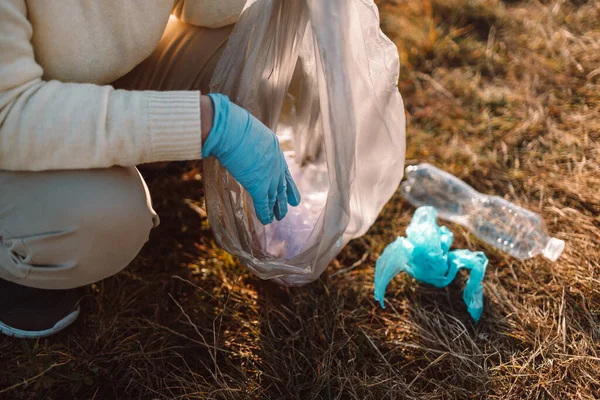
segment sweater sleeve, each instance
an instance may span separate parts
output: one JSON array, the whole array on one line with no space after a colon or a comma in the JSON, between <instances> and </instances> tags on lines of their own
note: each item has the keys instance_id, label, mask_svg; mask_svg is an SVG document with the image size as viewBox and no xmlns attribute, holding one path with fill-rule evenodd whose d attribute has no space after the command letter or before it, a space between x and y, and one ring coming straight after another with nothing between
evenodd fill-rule
<instances>
[{"instance_id":1,"label":"sweater sleeve","mask_svg":"<svg viewBox=\"0 0 600 400\"><path fill-rule=\"evenodd\" d=\"M218 28L236 23L238 18L244 7L246 0L176 0L173 13L177 18L189 24L210 28Z\"/></svg>"},{"instance_id":2,"label":"sweater sleeve","mask_svg":"<svg viewBox=\"0 0 600 400\"><path fill-rule=\"evenodd\" d=\"M0 5L0 170L43 170L104 168L116 165L131 166L148 162L199 159L201 155L200 92L184 91L162 92L117 90L108 86L43 80L43 69L35 60L33 48L30 42L33 29L27 17L27 7L24 0L1 0Z\"/></svg>"}]
</instances>

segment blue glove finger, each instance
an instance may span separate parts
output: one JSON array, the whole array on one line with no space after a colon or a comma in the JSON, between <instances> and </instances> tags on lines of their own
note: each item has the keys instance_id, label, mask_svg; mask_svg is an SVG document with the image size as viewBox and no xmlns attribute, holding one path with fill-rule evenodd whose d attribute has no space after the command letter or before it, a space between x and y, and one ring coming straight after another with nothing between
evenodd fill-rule
<instances>
[{"instance_id":1,"label":"blue glove finger","mask_svg":"<svg viewBox=\"0 0 600 400\"><path fill-rule=\"evenodd\" d=\"M260 200L256 200L255 195L252 196L255 203L255 210L258 218L263 225L267 225L274 221L274 209L276 201L277 191L278 186L276 181L271 181L267 194L266 198L261 196Z\"/></svg>"},{"instance_id":2,"label":"blue glove finger","mask_svg":"<svg viewBox=\"0 0 600 400\"><path fill-rule=\"evenodd\" d=\"M269 208L267 199L260 201L254 201L255 212L259 220L263 225L267 225L273 222L274 217L273 212L273 207Z\"/></svg>"},{"instance_id":3,"label":"blue glove finger","mask_svg":"<svg viewBox=\"0 0 600 400\"><path fill-rule=\"evenodd\" d=\"M287 203L288 204L286 179L284 177L280 185L274 210L275 217L279 222L285 217L288 211Z\"/></svg>"},{"instance_id":4,"label":"blue glove finger","mask_svg":"<svg viewBox=\"0 0 600 400\"><path fill-rule=\"evenodd\" d=\"M273 180L271 181L268 192L268 204L269 208L274 215L274 210L277 198L279 184L278 180Z\"/></svg>"},{"instance_id":5,"label":"blue glove finger","mask_svg":"<svg viewBox=\"0 0 600 400\"><path fill-rule=\"evenodd\" d=\"M298 189L286 165L285 171L287 198L288 203L292 206L295 207L299 205L301 201L301 197Z\"/></svg>"},{"instance_id":6,"label":"blue glove finger","mask_svg":"<svg viewBox=\"0 0 600 400\"><path fill-rule=\"evenodd\" d=\"M287 205L287 195L286 198L286 202L281 201L277 200L275 205L274 212L275 218L278 222L279 221L283 220L287 214L288 210Z\"/></svg>"}]
</instances>

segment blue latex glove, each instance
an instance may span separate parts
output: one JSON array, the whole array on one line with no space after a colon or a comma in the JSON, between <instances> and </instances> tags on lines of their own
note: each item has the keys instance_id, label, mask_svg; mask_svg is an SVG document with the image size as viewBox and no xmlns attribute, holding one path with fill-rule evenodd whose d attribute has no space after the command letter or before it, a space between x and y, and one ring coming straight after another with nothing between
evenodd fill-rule
<instances>
[{"instance_id":1,"label":"blue latex glove","mask_svg":"<svg viewBox=\"0 0 600 400\"><path fill-rule=\"evenodd\" d=\"M482 283L488 263L488 259L483 252L471 252L467 250L456 250L449 252L448 259L452 274L455 275L458 270L462 268L470 270L470 275L463 293L463 299L467 306L469 313L476 322L480 319L483 310L484 300L484 296Z\"/></svg>"},{"instance_id":2,"label":"blue latex glove","mask_svg":"<svg viewBox=\"0 0 600 400\"><path fill-rule=\"evenodd\" d=\"M297 187L292 178L275 134L257 119L244 109L231 102L227 96L219 94L209 94L214 106L215 114L213 127L203 146L202 154L203 158L214 156L221 164L242 186L252 197L256 214L260 222L265 225L271 223L274 217L279 220L284 218L288 210L288 203L293 206L299 205L301 199Z\"/></svg>"},{"instance_id":3,"label":"blue latex glove","mask_svg":"<svg viewBox=\"0 0 600 400\"><path fill-rule=\"evenodd\" d=\"M407 229L407 238L400 237L386 247L376 264L374 296L384 309L384 302L385 292L388 285L395 276L404 271L419 281L439 287L448 286L454 279L460 269L470 269L470 276L463 293L463 297L469 313L476 322L480 319L483 309L483 290L482 283L488 262L487 258L484 253L465 250L449 251L453 240L453 235L446 227L437 225L437 210L432 207L420 207L416 211L412 220Z\"/></svg>"}]
</instances>

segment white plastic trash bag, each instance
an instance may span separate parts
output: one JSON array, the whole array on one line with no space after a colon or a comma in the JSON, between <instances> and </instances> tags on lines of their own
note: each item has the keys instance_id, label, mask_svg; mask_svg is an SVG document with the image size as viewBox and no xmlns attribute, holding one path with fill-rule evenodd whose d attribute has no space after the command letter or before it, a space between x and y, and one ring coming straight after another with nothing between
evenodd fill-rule
<instances>
[{"instance_id":1,"label":"white plastic trash bag","mask_svg":"<svg viewBox=\"0 0 600 400\"><path fill-rule=\"evenodd\" d=\"M228 95L232 101L245 108L276 132L302 197L301 206L290 209L285 219L265 227L256 218L250 196L214 159L207 159L204 166L208 215L219 244L260 277L288 285L301 285L315 280L349 241L366 233L397 188L403 176L405 149L405 120L403 103L398 88L399 60L396 46L380 31L378 10L372 0L250 0L246 5L217 67L210 91Z\"/></svg>"}]
</instances>

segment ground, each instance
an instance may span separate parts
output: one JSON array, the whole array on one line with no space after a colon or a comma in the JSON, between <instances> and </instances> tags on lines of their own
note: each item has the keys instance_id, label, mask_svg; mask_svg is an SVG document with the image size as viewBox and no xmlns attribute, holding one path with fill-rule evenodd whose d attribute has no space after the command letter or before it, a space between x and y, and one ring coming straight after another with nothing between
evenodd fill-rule
<instances>
[{"instance_id":1,"label":"ground","mask_svg":"<svg viewBox=\"0 0 600 400\"><path fill-rule=\"evenodd\" d=\"M257 279L216 246L201 205L202 185L198 170L188 163L144 170L162 223L138 258L125 272L87 289L82 318L65 333L39 342L0 338L0 399L89 399L213 398L218 399L316 399L579 398L600 398L600 181L600 3L595 0L418 0L380 0L382 26L401 51L402 71L399 86L407 105L407 163L429 161L461 177L482 192L502 196L541 214L553 235L568 242L565 254L554 264L539 257L522 263L490 248L459 226L449 225L456 236L456 246L485 251L491 260L485 279L485 309L480 323L472 323L461 299L466 274L445 290L419 284L407 276L398 276L387 289L387 309L381 309L373 299L374 263L386 244L403 233L414 209L396 194L368 234L350 244L316 283L290 290Z\"/></svg>"}]
</instances>

